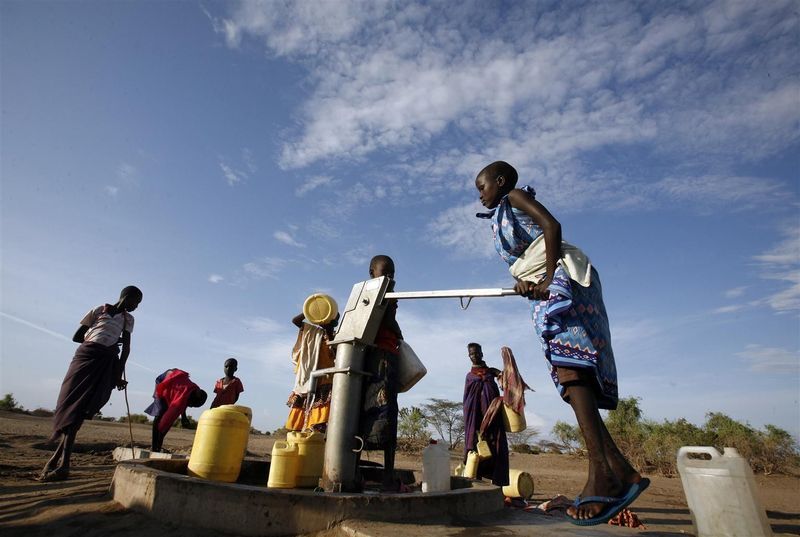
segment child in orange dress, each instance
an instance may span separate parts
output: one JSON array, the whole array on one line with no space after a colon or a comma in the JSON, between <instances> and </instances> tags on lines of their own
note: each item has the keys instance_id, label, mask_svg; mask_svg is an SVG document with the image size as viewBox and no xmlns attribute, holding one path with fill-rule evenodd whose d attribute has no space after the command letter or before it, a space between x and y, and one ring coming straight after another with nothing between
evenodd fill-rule
<instances>
[{"instance_id":1,"label":"child in orange dress","mask_svg":"<svg viewBox=\"0 0 800 537\"><path fill-rule=\"evenodd\" d=\"M228 358L224 363L224 370L225 376L217 381L214 388L215 397L210 406L212 409L222 405L231 404L235 404L238 400L239 396L244 390L243 385L240 379L234 375L238 368L238 361L234 358Z\"/></svg>"},{"instance_id":2,"label":"child in orange dress","mask_svg":"<svg viewBox=\"0 0 800 537\"><path fill-rule=\"evenodd\" d=\"M290 409L285 426L289 431L301 431L310 429L317 432L326 432L329 417L332 382L331 377L319 377L312 383L311 372L321 369L334 367L335 352L329 345L334 336L334 331L339 319L339 315L327 324L319 325L306 322L304 314L300 313L292 319L292 323L300 329L292 353L292 362L295 366L296 379L293 390L287 402ZM313 398L309 409L309 398Z\"/></svg>"}]
</instances>

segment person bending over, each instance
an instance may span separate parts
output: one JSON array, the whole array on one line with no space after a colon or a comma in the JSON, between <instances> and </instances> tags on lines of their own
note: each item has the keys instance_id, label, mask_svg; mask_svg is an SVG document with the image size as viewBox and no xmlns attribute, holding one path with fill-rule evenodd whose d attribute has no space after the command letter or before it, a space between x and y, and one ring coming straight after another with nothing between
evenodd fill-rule
<instances>
[{"instance_id":1,"label":"person bending over","mask_svg":"<svg viewBox=\"0 0 800 537\"><path fill-rule=\"evenodd\" d=\"M151 450L159 453L162 449L164 438L176 420L180 416L183 427L189 427L189 421L186 413L187 407L200 407L206 402L207 393L190 380L188 373L179 369L169 369L157 377L153 403L144 412L154 417L152 428L152 439Z\"/></svg>"}]
</instances>

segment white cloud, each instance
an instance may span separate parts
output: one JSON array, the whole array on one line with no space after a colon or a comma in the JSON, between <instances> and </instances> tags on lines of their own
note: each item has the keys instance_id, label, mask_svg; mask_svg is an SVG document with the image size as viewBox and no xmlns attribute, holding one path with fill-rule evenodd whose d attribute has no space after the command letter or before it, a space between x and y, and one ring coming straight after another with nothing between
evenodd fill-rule
<instances>
[{"instance_id":1,"label":"white cloud","mask_svg":"<svg viewBox=\"0 0 800 537\"><path fill-rule=\"evenodd\" d=\"M747 287L743 286L739 286L741 287L736 287L725 291L723 295L727 298L737 298L743 295Z\"/></svg>"},{"instance_id":2,"label":"white cloud","mask_svg":"<svg viewBox=\"0 0 800 537\"><path fill-rule=\"evenodd\" d=\"M267 257L263 257L263 258L243 264L243 269L245 274L253 278L260 279L266 278L277 279L277 276L286 265L287 261L283 258Z\"/></svg>"},{"instance_id":3,"label":"white cloud","mask_svg":"<svg viewBox=\"0 0 800 537\"><path fill-rule=\"evenodd\" d=\"M788 373L800 373L800 353L796 350L790 351L786 349L771 347L766 347L761 345L751 344L746 347L743 351L736 354L745 361L750 363L750 370L757 372L777 374Z\"/></svg>"},{"instance_id":4,"label":"white cloud","mask_svg":"<svg viewBox=\"0 0 800 537\"><path fill-rule=\"evenodd\" d=\"M242 323L248 331L251 331L261 333L273 333L282 331L286 331L287 325L286 323L279 323L272 319L265 317L253 317L253 318L242 319Z\"/></svg>"},{"instance_id":5,"label":"white cloud","mask_svg":"<svg viewBox=\"0 0 800 537\"><path fill-rule=\"evenodd\" d=\"M72 340L66 336L57 332L51 330L41 325L13 315L4 312L0 312L0 316L14 322L33 329L57 339L63 341L67 341L71 342Z\"/></svg>"},{"instance_id":6,"label":"white cloud","mask_svg":"<svg viewBox=\"0 0 800 537\"><path fill-rule=\"evenodd\" d=\"M468 258L473 257L493 258L497 256L492 240L492 234L490 220L475 217L478 212L487 212L479 203L472 203L462 206L452 207L443 211L437 218L428 225L428 234L434 243L448 248L458 257Z\"/></svg>"},{"instance_id":7,"label":"white cloud","mask_svg":"<svg viewBox=\"0 0 800 537\"><path fill-rule=\"evenodd\" d=\"M226 182L230 186L234 186L250 178L258 169L251 150L245 147L241 151L241 161L239 166L235 167L228 163L227 159L218 156L218 162Z\"/></svg>"},{"instance_id":8,"label":"white cloud","mask_svg":"<svg viewBox=\"0 0 800 537\"><path fill-rule=\"evenodd\" d=\"M236 170L231 167L222 160L220 160L219 165L223 173L225 179L229 186L234 186L241 182L247 178L247 174L244 172Z\"/></svg>"},{"instance_id":9,"label":"white cloud","mask_svg":"<svg viewBox=\"0 0 800 537\"><path fill-rule=\"evenodd\" d=\"M299 197L303 197L308 193L320 187L325 186L331 184L333 180L331 176L314 176L305 181L301 186L296 189L295 194Z\"/></svg>"},{"instance_id":10,"label":"white cloud","mask_svg":"<svg viewBox=\"0 0 800 537\"><path fill-rule=\"evenodd\" d=\"M787 312L800 310L800 226L793 224L783 230L785 238L772 249L762 254L755 256L755 260L760 263L762 270L762 278L786 282L789 286L765 298L766 303L777 312Z\"/></svg>"},{"instance_id":11,"label":"white cloud","mask_svg":"<svg viewBox=\"0 0 800 537\"><path fill-rule=\"evenodd\" d=\"M351 265L364 267L365 278L368 271L368 267L376 248L372 245L365 246L357 247L343 252L341 258Z\"/></svg>"},{"instance_id":12,"label":"white cloud","mask_svg":"<svg viewBox=\"0 0 800 537\"><path fill-rule=\"evenodd\" d=\"M730 305L719 307L713 310L712 313L718 314L722 314L733 313L743 310L748 306L744 304L736 304L734 305Z\"/></svg>"},{"instance_id":13,"label":"white cloud","mask_svg":"<svg viewBox=\"0 0 800 537\"><path fill-rule=\"evenodd\" d=\"M540 4L519 4L500 14L479 3L467 3L457 12L444 5L395 6L384 2L338 1L321 5L242 2L214 25L234 47L246 36L262 40L269 53L309 64L316 86L303 110L302 131L282 149L284 167L302 167L321 159L359 157L383 148L428 144L450 127L532 142L537 160L568 159L585 150L608 145L660 141L677 150L703 148L735 156L744 151L756 155L770 154L797 139L796 80L766 74L793 71L791 11L791 3L775 2L765 6L731 9L729 4L680 10L665 4L650 4L646 14L628 4L546 8ZM510 29L507 33L486 35L475 19ZM703 62L713 55L714 71ZM718 14L733 12L732 18Z\"/></svg>"},{"instance_id":14,"label":"white cloud","mask_svg":"<svg viewBox=\"0 0 800 537\"><path fill-rule=\"evenodd\" d=\"M294 247L301 248L305 248L306 245L295 240L290 233L280 230L273 233L273 237L280 242Z\"/></svg>"},{"instance_id":15,"label":"white cloud","mask_svg":"<svg viewBox=\"0 0 800 537\"><path fill-rule=\"evenodd\" d=\"M208 280L209 282L214 284L222 282L224 279L224 277L218 274L213 274L209 275Z\"/></svg>"},{"instance_id":16,"label":"white cloud","mask_svg":"<svg viewBox=\"0 0 800 537\"><path fill-rule=\"evenodd\" d=\"M255 173L258 169L253 158L252 151L247 148L242 148L242 160L245 166L250 173Z\"/></svg>"},{"instance_id":17,"label":"white cloud","mask_svg":"<svg viewBox=\"0 0 800 537\"><path fill-rule=\"evenodd\" d=\"M766 178L719 175L668 177L655 184L653 191L656 195L661 194L677 200L681 200L707 206L713 205L730 207L747 208L762 206L773 203L775 199L784 193L784 187L776 181Z\"/></svg>"},{"instance_id":18,"label":"white cloud","mask_svg":"<svg viewBox=\"0 0 800 537\"><path fill-rule=\"evenodd\" d=\"M116 169L112 183L104 186L103 191L112 198L116 198L123 187L130 188L137 186L137 171L135 167L129 163L123 162Z\"/></svg>"},{"instance_id":19,"label":"white cloud","mask_svg":"<svg viewBox=\"0 0 800 537\"><path fill-rule=\"evenodd\" d=\"M361 1L306 3L286 3L254 1L244 1L238 3L230 19L211 18L216 30L223 34L229 47L238 47L244 34L249 34L263 38L267 47L277 55L284 55L300 52L311 54L319 52L323 48L346 39L355 33L366 20L377 16L385 11L386 2L378 1Z\"/></svg>"},{"instance_id":20,"label":"white cloud","mask_svg":"<svg viewBox=\"0 0 800 537\"><path fill-rule=\"evenodd\" d=\"M136 169L133 165L126 163L121 163L117 169L117 177L122 180L127 180L133 177L136 173Z\"/></svg>"},{"instance_id":21,"label":"white cloud","mask_svg":"<svg viewBox=\"0 0 800 537\"><path fill-rule=\"evenodd\" d=\"M310 96L301 106L296 129L287 133L279 161L283 168L303 168L316 164L358 161L378 152L399 156L383 168L392 172L375 178L365 193L363 183L340 188L334 204L339 221L345 221L360 197L400 203L409 191L424 203L468 188L477 170L498 157L513 163L547 198L552 207L579 210L583 207L643 208L680 199L703 209L756 207L784 192L775 180L728 173L732 163L771 156L797 142L800 110L796 105L800 84L795 77L777 75L796 72L792 2L717 4L679 8L663 3L650 3L643 9L631 3L575 6L520 3L501 13L480 2L467 2L454 11L446 4L409 5L344 0L320 4L246 1L234 3L225 16L210 19L232 48L246 39L259 40L270 54L308 68ZM609 149L680 155L684 168L665 178L650 169L596 170L586 156ZM314 176L294 191L299 197L334 181L328 176ZM498 27L507 28L502 34L485 30ZM242 178L231 168L233 182Z\"/></svg>"}]
</instances>

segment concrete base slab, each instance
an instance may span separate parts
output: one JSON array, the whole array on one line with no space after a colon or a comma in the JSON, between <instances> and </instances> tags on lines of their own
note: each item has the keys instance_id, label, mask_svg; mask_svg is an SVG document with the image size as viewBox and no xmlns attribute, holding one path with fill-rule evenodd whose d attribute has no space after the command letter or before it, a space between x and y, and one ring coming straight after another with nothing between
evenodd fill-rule
<instances>
[{"instance_id":1,"label":"concrete base slab","mask_svg":"<svg viewBox=\"0 0 800 537\"><path fill-rule=\"evenodd\" d=\"M503 510L503 495L499 487L454 476L451 482L455 490L443 493L365 494L335 494L296 489L270 489L265 487L269 464L265 461L244 459L239 483L219 483L186 476L188 460L144 460L140 462L123 462L117 465L111 487L114 500L128 508L176 525L198 527L245 536L280 536L304 534L333 529L346 520L375 521L397 523L435 517L465 519Z\"/></svg>"},{"instance_id":2,"label":"concrete base slab","mask_svg":"<svg viewBox=\"0 0 800 537\"><path fill-rule=\"evenodd\" d=\"M425 520L416 519L401 523L397 523L357 520L346 520L330 533L330 537L395 537L399 535L423 535L427 537L484 537L488 536L517 537L561 537L565 536L598 537L614 537L625 536L630 537L637 531L626 528L613 527L606 524L584 527L575 525L566 520L562 514L556 513L552 515L507 508L500 511L480 517L458 518L449 518L437 517ZM677 534L647 531L647 537L660 537L673 536Z\"/></svg>"},{"instance_id":3,"label":"concrete base slab","mask_svg":"<svg viewBox=\"0 0 800 537\"><path fill-rule=\"evenodd\" d=\"M113 457L116 462L135 459L186 459L187 455L178 454L154 452L142 448L134 447L132 455L131 448L127 447L116 447L113 452Z\"/></svg>"}]
</instances>

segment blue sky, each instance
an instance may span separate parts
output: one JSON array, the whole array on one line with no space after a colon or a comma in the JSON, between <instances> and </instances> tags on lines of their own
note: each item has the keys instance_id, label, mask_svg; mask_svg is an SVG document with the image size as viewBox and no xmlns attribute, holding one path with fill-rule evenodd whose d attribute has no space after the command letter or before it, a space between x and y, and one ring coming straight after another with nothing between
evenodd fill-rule
<instances>
[{"instance_id":1,"label":"blue sky","mask_svg":"<svg viewBox=\"0 0 800 537\"><path fill-rule=\"evenodd\" d=\"M240 403L253 407L255 427L271 430L283 424L293 376L289 355L297 331L290 322L307 295L323 290L344 304L353 284L366 278L370 256L387 253L397 262L397 290L509 287L512 279L493 249L473 184L477 172L492 160L508 160L562 224L565 239L584 248L601 274L623 396L640 396L644 414L653 419L685 417L699 425L708 411L720 411L758 427L770 422L800 435L800 46L797 7L790 2L601 3L513 2L27 2L6 0L0 4L2 260L0 393L12 392L26 408L52 408L75 345L69 339L88 308L115 299L123 286L136 283L145 294L136 316L129 372L131 411L140 412L149 404L155 375L169 367L184 368L209 391L228 356L238 357L245 390ZM550 383L523 298L478 299L464 312L455 300L402 302L397 316L405 335L430 371L400 402L403 407L434 397L461 400L469 341L481 342L489 362L498 366L500 346L512 347L526 381L537 391L528 395L527 420L547 434L556 420L575 420ZM124 415L123 396L116 392L104 414Z\"/></svg>"}]
</instances>

